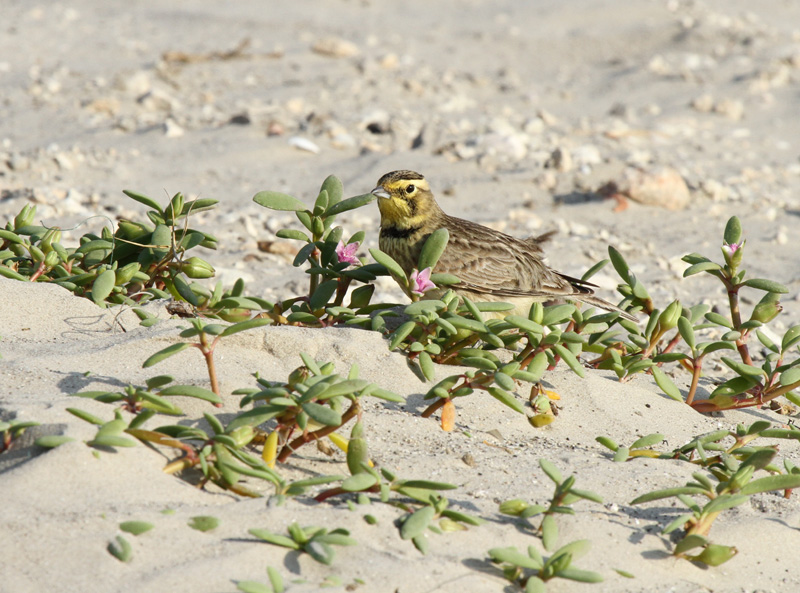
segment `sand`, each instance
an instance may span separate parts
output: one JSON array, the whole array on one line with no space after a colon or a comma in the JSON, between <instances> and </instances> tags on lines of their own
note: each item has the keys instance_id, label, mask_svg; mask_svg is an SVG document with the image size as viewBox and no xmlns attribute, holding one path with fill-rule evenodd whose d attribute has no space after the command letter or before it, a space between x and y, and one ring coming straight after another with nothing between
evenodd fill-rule
<instances>
[{"instance_id":1,"label":"sand","mask_svg":"<svg viewBox=\"0 0 800 593\"><path fill-rule=\"evenodd\" d=\"M339 175L349 196L364 193L387 171L406 167L425 173L445 210L521 236L558 229L548 248L551 264L577 276L616 246L660 302L724 304L724 293L709 279L682 279L682 255L696 250L716 259L725 221L736 213L745 225L747 270L790 287L775 333L800 321L798 260L791 241L800 186L796 97L800 74L800 9L790 3L601 1L516 3L316 2L285 4L195 2L181 7L145 1L124 11L94 0L55 5L7 4L0 44L0 190L0 223L33 201L44 224L80 225L64 242L109 223L103 218L142 217L144 208L121 195L125 187L162 199L178 191L221 200L217 210L197 216L192 224L219 236L220 250L204 254L227 285L244 276L249 293L273 299L294 295L305 276L284 255L259 251L292 218L268 212L250 201L262 189L282 190L310 202L326 174ZM435 418L420 418L426 386L378 334L354 329L264 328L232 336L217 352L224 408L183 398L181 423L197 425L206 411L230 418L240 409L232 390L253 385L252 372L279 381L300 364L300 351L334 364L341 374L357 361L363 377L404 396L405 404L366 401L365 418L372 459L402 477L447 481L460 486L448 494L452 507L488 520L465 531L430 536L430 551L424 556L397 534L398 509L377 503L351 511L340 498L319 505L306 495L277 506L190 484L162 472L167 456L144 446L97 451L85 445L95 429L64 410L74 406L111 420L113 407L69 396L77 391L140 384L152 374L172 374L179 383L209 386L200 354L187 350L148 370L140 367L149 355L175 341L186 320L171 319L159 303L151 307L163 321L144 329L131 312L106 311L55 286L0 280L0 416L41 422L20 445L0 456L0 519L5 547L0 559L0 591L169 591L228 592L241 580L267 581L266 566L278 568L291 592L317 591L328 578L331 591L513 591L486 554L490 547L540 545L517 521L497 513L498 502L515 498L544 503L553 491L537 460L545 457L605 503L576 502L576 515L560 517L561 542L588 538L592 549L575 564L605 576L602 584L582 585L555 579L547 591L791 592L800 587L794 564L800 514L796 496L760 495L716 520L710 539L738 547L739 555L721 567L707 569L669 556L673 544L658 531L679 513L672 501L632 507L629 502L644 492L684 484L694 468L678 461L644 460L616 464L594 438L603 434L625 444L652 432L664 433L668 450L702 433L764 418L782 426L793 419L766 409L704 416L664 396L646 375L621 385L610 373L590 370L584 380L559 367L546 380L562 397L557 421L541 430L483 393L459 401L456 431L442 432ZM633 202L622 212L593 192L629 169L673 168L687 184L688 203L679 211ZM339 549L332 567L253 539L247 529L263 528L280 533L291 523L348 528L359 545ZM279 470L289 479L347 472L343 456L305 447ZM128 519L152 522L154 530L134 538L132 562L120 563L105 550ZM365 248L377 244L377 209L368 207L340 217L347 231L368 230ZM65 434L77 440L47 452L30 444L35 434ZM221 525L207 534L187 527L190 517L214 515ZM613 270L595 277L605 298L613 298ZM401 301L399 290L383 281L377 296ZM798 445L783 442L779 454L798 463Z\"/></svg>"}]
</instances>

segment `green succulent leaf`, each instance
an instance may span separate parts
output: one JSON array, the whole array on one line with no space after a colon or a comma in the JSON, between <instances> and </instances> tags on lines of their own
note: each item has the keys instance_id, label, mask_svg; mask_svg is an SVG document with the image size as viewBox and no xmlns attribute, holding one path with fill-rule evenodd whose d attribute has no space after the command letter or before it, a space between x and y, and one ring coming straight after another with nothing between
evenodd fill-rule
<instances>
[{"instance_id":1,"label":"green succulent leaf","mask_svg":"<svg viewBox=\"0 0 800 593\"><path fill-rule=\"evenodd\" d=\"M560 344L554 344L553 348L570 368L574 372L580 377L584 377L585 373L584 368L572 352L564 346Z\"/></svg>"},{"instance_id":2,"label":"green succulent leaf","mask_svg":"<svg viewBox=\"0 0 800 593\"><path fill-rule=\"evenodd\" d=\"M132 557L132 548L129 542L123 536L117 536L114 541L110 542L107 547L107 551L121 562L129 562Z\"/></svg>"},{"instance_id":3,"label":"green succulent leaf","mask_svg":"<svg viewBox=\"0 0 800 593\"><path fill-rule=\"evenodd\" d=\"M342 424L342 415L331 407L313 402L307 402L302 404L302 408L311 419L325 426L338 426Z\"/></svg>"},{"instance_id":4,"label":"green succulent leaf","mask_svg":"<svg viewBox=\"0 0 800 593\"><path fill-rule=\"evenodd\" d=\"M312 311L316 311L325 307L336 292L338 285L338 280L334 279L324 281L320 284L311 296L309 300L309 307Z\"/></svg>"},{"instance_id":5,"label":"green succulent leaf","mask_svg":"<svg viewBox=\"0 0 800 593\"><path fill-rule=\"evenodd\" d=\"M237 589L243 593L273 593L273 588L257 581L243 580L235 582Z\"/></svg>"},{"instance_id":6,"label":"green succulent leaf","mask_svg":"<svg viewBox=\"0 0 800 593\"><path fill-rule=\"evenodd\" d=\"M558 526L553 515L552 514L548 514L543 517L541 524L542 542L544 549L550 551L554 549L557 541L559 533Z\"/></svg>"},{"instance_id":7,"label":"green succulent leaf","mask_svg":"<svg viewBox=\"0 0 800 593\"><path fill-rule=\"evenodd\" d=\"M179 343L173 344L157 352L149 357L142 365L143 368L148 368L166 359L173 355L178 353L192 345L190 343L183 342Z\"/></svg>"},{"instance_id":8,"label":"green succulent leaf","mask_svg":"<svg viewBox=\"0 0 800 593\"><path fill-rule=\"evenodd\" d=\"M781 294L785 294L789 292L788 288L777 282L765 279L759 279L755 278L753 279L749 279L744 282L744 285L749 287L768 292Z\"/></svg>"},{"instance_id":9,"label":"green succulent leaf","mask_svg":"<svg viewBox=\"0 0 800 593\"><path fill-rule=\"evenodd\" d=\"M1 264L0 265L0 276L15 280L22 281L28 281L29 278Z\"/></svg>"},{"instance_id":10,"label":"green succulent leaf","mask_svg":"<svg viewBox=\"0 0 800 593\"><path fill-rule=\"evenodd\" d=\"M795 325L788 330L784 335L782 339L781 350L784 352L791 348L799 342L800 342L800 325Z\"/></svg>"},{"instance_id":11,"label":"green succulent leaf","mask_svg":"<svg viewBox=\"0 0 800 593\"><path fill-rule=\"evenodd\" d=\"M488 392L496 399L513 410L522 414L524 414L524 408L521 402L511 393L499 387L493 386L488 387Z\"/></svg>"},{"instance_id":12,"label":"green succulent leaf","mask_svg":"<svg viewBox=\"0 0 800 593\"><path fill-rule=\"evenodd\" d=\"M291 538L273 533L265 529L249 529L248 532L257 538L268 543L284 547L295 550L300 550L300 545Z\"/></svg>"},{"instance_id":13,"label":"green succulent leaf","mask_svg":"<svg viewBox=\"0 0 800 593\"><path fill-rule=\"evenodd\" d=\"M212 391L197 386L189 385L175 385L165 389L160 392L161 396L170 395L178 395L196 398L213 403L223 403L220 397Z\"/></svg>"},{"instance_id":14,"label":"green succulent leaf","mask_svg":"<svg viewBox=\"0 0 800 593\"><path fill-rule=\"evenodd\" d=\"M406 277L405 273L398 263L390 256L379 249L371 248L369 251L375 261L384 266L388 270L390 274L398 278L405 279Z\"/></svg>"},{"instance_id":15,"label":"green succulent leaf","mask_svg":"<svg viewBox=\"0 0 800 593\"><path fill-rule=\"evenodd\" d=\"M135 536L137 536L150 530L154 528L154 525L152 523L141 521L127 521L119 524L119 528L123 531L130 533Z\"/></svg>"},{"instance_id":16,"label":"green succulent leaf","mask_svg":"<svg viewBox=\"0 0 800 593\"><path fill-rule=\"evenodd\" d=\"M741 488L740 493L743 495L750 495L763 492L792 489L800 487L800 474L781 474L779 475L773 475L753 480Z\"/></svg>"},{"instance_id":17,"label":"green succulent leaf","mask_svg":"<svg viewBox=\"0 0 800 593\"><path fill-rule=\"evenodd\" d=\"M582 570L572 567L568 567L556 572L555 575L562 578L585 583L596 583L603 582L603 577L601 574L591 571Z\"/></svg>"},{"instance_id":18,"label":"green succulent leaf","mask_svg":"<svg viewBox=\"0 0 800 593\"><path fill-rule=\"evenodd\" d=\"M73 438L62 435L45 435L35 439L35 445L48 449L55 448L64 444L76 440Z\"/></svg>"},{"instance_id":19,"label":"green succulent leaf","mask_svg":"<svg viewBox=\"0 0 800 593\"><path fill-rule=\"evenodd\" d=\"M800 366L796 366L787 370L780 374L780 382L782 386L786 386L794 384L800 381Z\"/></svg>"},{"instance_id":20,"label":"green succulent leaf","mask_svg":"<svg viewBox=\"0 0 800 593\"><path fill-rule=\"evenodd\" d=\"M657 366L651 366L650 370L657 384L662 390L667 395L674 400L679 401L683 401L683 398L679 388L675 384L666 374L663 370Z\"/></svg>"},{"instance_id":21,"label":"green succulent leaf","mask_svg":"<svg viewBox=\"0 0 800 593\"><path fill-rule=\"evenodd\" d=\"M449 240L449 231L445 228L439 228L430 235L423 246L420 255L418 263L418 269L423 270L427 268L434 268L445 249Z\"/></svg>"},{"instance_id":22,"label":"green succulent leaf","mask_svg":"<svg viewBox=\"0 0 800 593\"><path fill-rule=\"evenodd\" d=\"M722 266L714 262L710 261L703 261L690 266L683 272L683 277L688 277L704 271L718 271L722 269Z\"/></svg>"},{"instance_id":23,"label":"green succulent leaf","mask_svg":"<svg viewBox=\"0 0 800 593\"><path fill-rule=\"evenodd\" d=\"M188 523L189 527L198 531L205 532L213 530L219 526L220 522L218 518L211 516L193 516Z\"/></svg>"},{"instance_id":24,"label":"green succulent leaf","mask_svg":"<svg viewBox=\"0 0 800 593\"><path fill-rule=\"evenodd\" d=\"M721 494L714 499L707 503L703 509L703 513L716 513L741 505L749 500L749 496L742 494ZM800 480L797 481L800 485Z\"/></svg>"},{"instance_id":25,"label":"green succulent leaf","mask_svg":"<svg viewBox=\"0 0 800 593\"><path fill-rule=\"evenodd\" d=\"M630 273L630 269L623 256L619 252L618 250L611 246L609 246L608 251L611 262L618 274L625 282L629 282Z\"/></svg>"},{"instance_id":26,"label":"green succulent leaf","mask_svg":"<svg viewBox=\"0 0 800 593\"><path fill-rule=\"evenodd\" d=\"M111 293L115 285L116 279L115 271L108 269L101 273L93 283L91 293L93 302L98 305L104 306L104 301Z\"/></svg>"},{"instance_id":27,"label":"green succulent leaf","mask_svg":"<svg viewBox=\"0 0 800 593\"><path fill-rule=\"evenodd\" d=\"M22 238L18 234L8 230L0 229L0 239L16 244L23 244L24 242Z\"/></svg>"},{"instance_id":28,"label":"green succulent leaf","mask_svg":"<svg viewBox=\"0 0 800 593\"><path fill-rule=\"evenodd\" d=\"M326 218L367 205L377 198L374 194L370 193L356 196L342 200L337 203L330 205L324 213Z\"/></svg>"},{"instance_id":29,"label":"green succulent leaf","mask_svg":"<svg viewBox=\"0 0 800 593\"><path fill-rule=\"evenodd\" d=\"M665 437L664 434L658 433L653 433L640 438L631 444L630 448L632 449L649 447L653 445L659 444L664 441Z\"/></svg>"},{"instance_id":30,"label":"green succulent leaf","mask_svg":"<svg viewBox=\"0 0 800 593\"><path fill-rule=\"evenodd\" d=\"M727 221L724 233L724 242L729 245L737 244L740 242L742 231L741 223L738 217L733 216Z\"/></svg>"},{"instance_id":31,"label":"green succulent leaf","mask_svg":"<svg viewBox=\"0 0 800 593\"><path fill-rule=\"evenodd\" d=\"M123 193L130 198L154 210L159 213L163 213L161 208L157 201L142 194L129 190L123 190Z\"/></svg>"},{"instance_id":32,"label":"green succulent leaf","mask_svg":"<svg viewBox=\"0 0 800 593\"><path fill-rule=\"evenodd\" d=\"M644 494L634 499L630 504L635 505L676 496L683 494L694 495L692 494L702 495L705 493L705 489L691 486L684 486L668 489L658 490Z\"/></svg>"},{"instance_id":33,"label":"green succulent leaf","mask_svg":"<svg viewBox=\"0 0 800 593\"><path fill-rule=\"evenodd\" d=\"M273 593L284 593L285 589L284 585L283 580L279 572L273 567L269 566L267 569L269 579L273 589Z\"/></svg>"},{"instance_id":34,"label":"green succulent leaf","mask_svg":"<svg viewBox=\"0 0 800 593\"><path fill-rule=\"evenodd\" d=\"M408 540L422 534L431 523L435 515L435 509L429 505L421 508L408 516L402 524L400 528L400 535L403 540Z\"/></svg>"},{"instance_id":35,"label":"green succulent leaf","mask_svg":"<svg viewBox=\"0 0 800 593\"><path fill-rule=\"evenodd\" d=\"M281 211L303 211L307 210L306 205L295 197L283 193L270 191L263 191L258 193L253 197L253 201L260 205L269 209Z\"/></svg>"},{"instance_id":36,"label":"green succulent leaf","mask_svg":"<svg viewBox=\"0 0 800 593\"><path fill-rule=\"evenodd\" d=\"M353 475L345 479L341 484L342 489L348 492L361 492L367 490L378 483L378 478L367 472L362 472Z\"/></svg>"},{"instance_id":37,"label":"green succulent leaf","mask_svg":"<svg viewBox=\"0 0 800 593\"><path fill-rule=\"evenodd\" d=\"M678 555L682 554L694 548L706 546L708 542L707 538L697 534L688 535L676 545L673 554Z\"/></svg>"},{"instance_id":38,"label":"green succulent leaf","mask_svg":"<svg viewBox=\"0 0 800 593\"><path fill-rule=\"evenodd\" d=\"M540 558L533 558L520 552L516 547L507 547L505 548L493 548L487 552L494 562L504 562L512 565L537 571L541 569L543 565Z\"/></svg>"},{"instance_id":39,"label":"green succulent leaf","mask_svg":"<svg viewBox=\"0 0 800 593\"><path fill-rule=\"evenodd\" d=\"M255 318L247 321L236 323L225 328L219 335L225 337L243 331L265 326L271 324L272 320L268 318Z\"/></svg>"}]
</instances>

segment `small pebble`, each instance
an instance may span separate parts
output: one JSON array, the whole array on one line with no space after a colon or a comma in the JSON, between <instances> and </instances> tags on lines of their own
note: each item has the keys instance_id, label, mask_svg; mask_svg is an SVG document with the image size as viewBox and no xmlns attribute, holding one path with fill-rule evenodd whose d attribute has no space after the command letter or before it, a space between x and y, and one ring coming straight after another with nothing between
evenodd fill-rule
<instances>
[{"instance_id":1,"label":"small pebble","mask_svg":"<svg viewBox=\"0 0 800 593\"><path fill-rule=\"evenodd\" d=\"M354 43L340 38L330 37L319 40L312 45L312 51L318 54L336 58L343 58L355 56L359 54L359 49Z\"/></svg>"}]
</instances>

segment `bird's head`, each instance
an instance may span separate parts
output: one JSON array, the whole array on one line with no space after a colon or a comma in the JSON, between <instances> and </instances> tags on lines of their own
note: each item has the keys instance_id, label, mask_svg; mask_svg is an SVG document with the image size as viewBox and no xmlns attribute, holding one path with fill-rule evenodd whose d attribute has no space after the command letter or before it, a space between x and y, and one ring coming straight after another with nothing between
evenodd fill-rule
<instances>
[{"instance_id":1,"label":"bird's head","mask_svg":"<svg viewBox=\"0 0 800 593\"><path fill-rule=\"evenodd\" d=\"M376 188L370 192L379 198L378 204L381 215L382 226L396 226L401 227L412 226L424 217L429 216L432 208L438 208L432 194L428 183L421 174L407 170L401 170L388 173L381 177Z\"/></svg>"}]
</instances>

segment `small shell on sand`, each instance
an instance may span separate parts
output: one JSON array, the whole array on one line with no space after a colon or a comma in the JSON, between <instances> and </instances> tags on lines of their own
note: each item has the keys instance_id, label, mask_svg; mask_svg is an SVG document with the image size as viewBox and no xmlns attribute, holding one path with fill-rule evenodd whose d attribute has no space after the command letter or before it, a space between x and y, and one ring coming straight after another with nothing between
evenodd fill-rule
<instances>
[{"instance_id":1,"label":"small shell on sand","mask_svg":"<svg viewBox=\"0 0 800 593\"><path fill-rule=\"evenodd\" d=\"M295 136L288 138L288 144L298 149L316 154L320 152L319 146L310 140L302 137Z\"/></svg>"}]
</instances>

